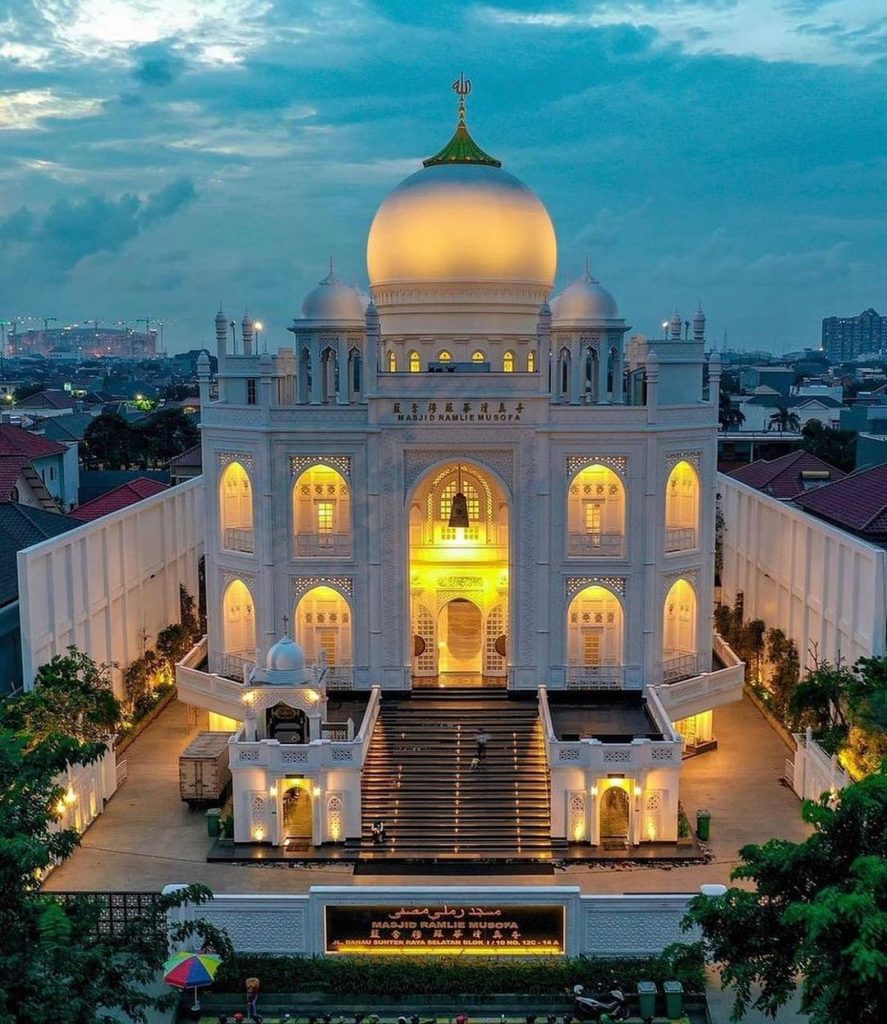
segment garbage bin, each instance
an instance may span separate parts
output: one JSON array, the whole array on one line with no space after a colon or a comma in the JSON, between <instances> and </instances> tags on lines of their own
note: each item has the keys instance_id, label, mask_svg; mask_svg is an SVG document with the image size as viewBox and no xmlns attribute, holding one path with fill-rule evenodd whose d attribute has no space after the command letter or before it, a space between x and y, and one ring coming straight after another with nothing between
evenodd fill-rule
<instances>
[{"instance_id":1,"label":"garbage bin","mask_svg":"<svg viewBox=\"0 0 887 1024\"><path fill-rule=\"evenodd\" d=\"M217 838L220 833L220 822L221 808L211 808L206 811L206 816L207 832L209 837Z\"/></svg>"},{"instance_id":2,"label":"garbage bin","mask_svg":"<svg viewBox=\"0 0 887 1024\"><path fill-rule=\"evenodd\" d=\"M669 1019L675 1020L683 1016L683 987L681 983L674 980L663 982L663 991L665 995L666 1011L666 1015Z\"/></svg>"},{"instance_id":3,"label":"garbage bin","mask_svg":"<svg viewBox=\"0 0 887 1024\"><path fill-rule=\"evenodd\" d=\"M696 816L697 826L697 836L702 841L708 841L710 836L710 829L711 813L706 809L699 809Z\"/></svg>"},{"instance_id":4,"label":"garbage bin","mask_svg":"<svg viewBox=\"0 0 887 1024\"><path fill-rule=\"evenodd\" d=\"M641 1018L649 1018L654 1016L657 991L656 983L641 980L637 984L637 990L639 1006L639 1014Z\"/></svg>"}]
</instances>

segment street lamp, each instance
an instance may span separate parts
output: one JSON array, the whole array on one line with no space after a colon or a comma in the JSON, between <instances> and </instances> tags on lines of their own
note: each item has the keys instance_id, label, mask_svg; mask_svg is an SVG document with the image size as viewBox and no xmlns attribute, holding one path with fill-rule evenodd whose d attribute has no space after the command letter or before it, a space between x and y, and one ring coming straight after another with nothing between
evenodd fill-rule
<instances>
[{"instance_id":1,"label":"street lamp","mask_svg":"<svg viewBox=\"0 0 887 1024\"><path fill-rule=\"evenodd\" d=\"M257 320L254 324L254 327L256 335L256 353L259 354L259 336L264 327L263 322Z\"/></svg>"},{"instance_id":2,"label":"street lamp","mask_svg":"<svg viewBox=\"0 0 887 1024\"><path fill-rule=\"evenodd\" d=\"M665 320L667 321L663 321L662 326L664 333L664 340L667 340L668 336L669 321Z\"/></svg>"}]
</instances>

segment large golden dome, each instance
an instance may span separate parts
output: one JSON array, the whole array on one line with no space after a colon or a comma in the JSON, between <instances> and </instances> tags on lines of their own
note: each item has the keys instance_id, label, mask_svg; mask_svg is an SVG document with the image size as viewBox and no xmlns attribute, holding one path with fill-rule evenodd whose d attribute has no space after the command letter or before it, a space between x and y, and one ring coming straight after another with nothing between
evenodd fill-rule
<instances>
[{"instance_id":1,"label":"large golden dome","mask_svg":"<svg viewBox=\"0 0 887 1024\"><path fill-rule=\"evenodd\" d=\"M407 178L383 201L373 221L368 238L367 257L369 279L372 287L448 283L485 284L523 284L546 290L552 287L556 268L556 238L551 219L539 198L518 179L502 170L498 161L484 153L469 135L464 119L464 107L460 107L459 125L453 137L439 154L425 161L423 169Z\"/></svg>"}]
</instances>

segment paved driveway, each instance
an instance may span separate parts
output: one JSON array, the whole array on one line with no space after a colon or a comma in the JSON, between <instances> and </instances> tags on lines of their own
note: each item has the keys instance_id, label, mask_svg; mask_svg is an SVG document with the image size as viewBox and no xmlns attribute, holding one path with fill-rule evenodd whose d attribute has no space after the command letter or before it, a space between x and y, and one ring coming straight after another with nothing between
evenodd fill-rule
<instances>
[{"instance_id":1,"label":"paved driveway","mask_svg":"<svg viewBox=\"0 0 887 1024\"><path fill-rule=\"evenodd\" d=\"M178 756L199 726L190 722L188 708L174 701L127 751L129 779L83 838L81 848L47 878L48 890L156 891L171 882L202 882L218 892L303 891L314 884L372 884L374 876L363 873L355 880L350 865L302 868L249 865L206 864L208 843L203 812L189 810L178 796ZM702 882L726 882L740 846L775 836L799 841L806 833L796 797L779 783L787 751L751 703L744 700L714 713L719 749L684 762L682 802L692 821L699 806L712 811L712 863L682 867L630 866L623 862L601 866L574 866L550 875L508 876L508 883L577 885L586 893L696 892ZM495 876L410 876L410 882L444 884L495 884ZM391 884L390 875L380 881Z\"/></svg>"}]
</instances>

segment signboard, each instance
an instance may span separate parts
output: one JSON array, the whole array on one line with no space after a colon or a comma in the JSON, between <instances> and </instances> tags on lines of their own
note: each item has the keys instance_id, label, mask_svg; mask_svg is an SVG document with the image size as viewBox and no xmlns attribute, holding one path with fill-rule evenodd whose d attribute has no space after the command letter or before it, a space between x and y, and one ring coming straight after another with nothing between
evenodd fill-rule
<instances>
[{"instance_id":1,"label":"signboard","mask_svg":"<svg viewBox=\"0 0 887 1024\"><path fill-rule=\"evenodd\" d=\"M402 400L393 402L388 408L383 407L381 418L387 422L401 423L464 424L516 424L522 422L528 407L521 401L445 399L416 401Z\"/></svg>"},{"instance_id":2,"label":"signboard","mask_svg":"<svg viewBox=\"0 0 887 1024\"><path fill-rule=\"evenodd\" d=\"M332 954L412 954L533 955L558 955L564 953L565 910L563 906L465 905L421 905L325 906L325 951Z\"/></svg>"}]
</instances>

